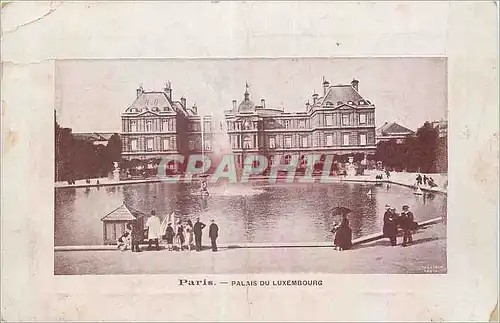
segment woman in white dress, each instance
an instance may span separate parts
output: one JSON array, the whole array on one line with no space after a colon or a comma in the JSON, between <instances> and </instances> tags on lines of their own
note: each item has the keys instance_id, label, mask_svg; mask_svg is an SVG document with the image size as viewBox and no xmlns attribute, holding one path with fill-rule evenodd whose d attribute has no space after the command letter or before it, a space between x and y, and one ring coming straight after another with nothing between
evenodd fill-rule
<instances>
[{"instance_id":1,"label":"woman in white dress","mask_svg":"<svg viewBox=\"0 0 500 323\"><path fill-rule=\"evenodd\" d=\"M192 249L194 237L193 232L193 225L191 220L189 219L188 219L185 227L186 237L186 241L190 252Z\"/></svg>"}]
</instances>

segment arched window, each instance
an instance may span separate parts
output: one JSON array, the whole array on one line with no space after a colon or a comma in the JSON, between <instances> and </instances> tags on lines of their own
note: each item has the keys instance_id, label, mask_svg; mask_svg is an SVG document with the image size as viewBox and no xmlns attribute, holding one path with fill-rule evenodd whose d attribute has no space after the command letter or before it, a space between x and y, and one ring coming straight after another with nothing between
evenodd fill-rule
<instances>
[{"instance_id":1,"label":"arched window","mask_svg":"<svg viewBox=\"0 0 500 323\"><path fill-rule=\"evenodd\" d=\"M290 162L292 158L292 156L290 155L286 155L285 158L285 164L288 164L286 165L290 164Z\"/></svg>"},{"instance_id":2,"label":"arched window","mask_svg":"<svg viewBox=\"0 0 500 323\"><path fill-rule=\"evenodd\" d=\"M244 149L251 148L252 144L251 145L251 140L250 136L245 136L243 142L243 147Z\"/></svg>"}]
</instances>

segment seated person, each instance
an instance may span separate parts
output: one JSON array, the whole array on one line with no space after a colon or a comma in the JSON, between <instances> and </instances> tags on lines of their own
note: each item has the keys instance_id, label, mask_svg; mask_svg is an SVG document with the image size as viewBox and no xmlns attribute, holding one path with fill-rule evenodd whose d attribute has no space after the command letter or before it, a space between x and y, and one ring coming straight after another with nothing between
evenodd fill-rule
<instances>
[{"instance_id":1,"label":"seated person","mask_svg":"<svg viewBox=\"0 0 500 323\"><path fill-rule=\"evenodd\" d=\"M130 249L131 245L131 234L129 230L126 230L123 234L123 235L118 238L117 243L118 246L116 247L122 251L126 251L124 250Z\"/></svg>"}]
</instances>

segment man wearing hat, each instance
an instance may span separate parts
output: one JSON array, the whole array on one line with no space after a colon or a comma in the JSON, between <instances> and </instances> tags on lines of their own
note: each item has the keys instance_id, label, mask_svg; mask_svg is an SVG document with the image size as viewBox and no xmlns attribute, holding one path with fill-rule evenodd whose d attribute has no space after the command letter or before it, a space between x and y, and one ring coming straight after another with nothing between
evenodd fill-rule
<instances>
[{"instance_id":1,"label":"man wearing hat","mask_svg":"<svg viewBox=\"0 0 500 323\"><path fill-rule=\"evenodd\" d=\"M414 221L414 217L413 213L409 210L409 206L405 204L402 208L401 219L401 226L403 230L404 234L402 246L404 247L408 244L410 244L413 242L412 237L412 232L411 232Z\"/></svg>"},{"instance_id":2,"label":"man wearing hat","mask_svg":"<svg viewBox=\"0 0 500 323\"><path fill-rule=\"evenodd\" d=\"M202 249L202 231L205 227L206 226L204 223L200 222L200 218L198 217L193 227L193 231L195 238L196 251L201 251Z\"/></svg>"},{"instance_id":3,"label":"man wearing hat","mask_svg":"<svg viewBox=\"0 0 500 323\"><path fill-rule=\"evenodd\" d=\"M218 237L218 233L219 229L217 225L213 219L212 218L211 223L209 229L209 236L211 240L211 244L212 250L213 252L217 251L217 245L216 241Z\"/></svg>"}]
</instances>

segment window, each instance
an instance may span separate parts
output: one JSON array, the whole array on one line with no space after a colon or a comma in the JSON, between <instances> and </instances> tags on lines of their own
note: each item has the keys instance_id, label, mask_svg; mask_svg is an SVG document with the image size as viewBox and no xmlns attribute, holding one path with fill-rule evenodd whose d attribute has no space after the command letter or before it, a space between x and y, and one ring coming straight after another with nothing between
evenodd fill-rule
<instances>
[{"instance_id":1,"label":"window","mask_svg":"<svg viewBox=\"0 0 500 323\"><path fill-rule=\"evenodd\" d=\"M349 125L349 116L348 114L344 114L343 116L342 114L342 125Z\"/></svg>"},{"instance_id":2,"label":"window","mask_svg":"<svg viewBox=\"0 0 500 323\"><path fill-rule=\"evenodd\" d=\"M333 136L332 134L328 134L327 136L326 134L326 146L330 147L333 146Z\"/></svg>"},{"instance_id":3,"label":"window","mask_svg":"<svg viewBox=\"0 0 500 323\"><path fill-rule=\"evenodd\" d=\"M288 136L284 138L285 148L291 148L292 146L292 137Z\"/></svg>"},{"instance_id":4,"label":"window","mask_svg":"<svg viewBox=\"0 0 500 323\"><path fill-rule=\"evenodd\" d=\"M205 121L204 124L204 132L210 132L211 130L211 122L209 121ZM222 123L221 124L222 126Z\"/></svg>"},{"instance_id":5,"label":"window","mask_svg":"<svg viewBox=\"0 0 500 323\"><path fill-rule=\"evenodd\" d=\"M162 122L162 129L163 131L167 131L171 130L169 128L169 123L168 121L170 120L166 119L163 119Z\"/></svg>"},{"instance_id":6,"label":"window","mask_svg":"<svg viewBox=\"0 0 500 323\"><path fill-rule=\"evenodd\" d=\"M131 121L130 124L131 132L137 132L137 122L135 121Z\"/></svg>"},{"instance_id":7,"label":"window","mask_svg":"<svg viewBox=\"0 0 500 323\"><path fill-rule=\"evenodd\" d=\"M153 140L152 138L148 138L146 141L147 151L152 151L153 149Z\"/></svg>"},{"instance_id":8,"label":"window","mask_svg":"<svg viewBox=\"0 0 500 323\"><path fill-rule=\"evenodd\" d=\"M154 102L154 106L157 106L158 104L158 99L155 99Z\"/></svg>"},{"instance_id":9,"label":"window","mask_svg":"<svg viewBox=\"0 0 500 323\"><path fill-rule=\"evenodd\" d=\"M365 144L366 146L366 134L360 134L360 145L364 146Z\"/></svg>"},{"instance_id":10,"label":"window","mask_svg":"<svg viewBox=\"0 0 500 323\"><path fill-rule=\"evenodd\" d=\"M308 138L305 136L304 135L301 139L302 147L304 148L308 147Z\"/></svg>"},{"instance_id":11,"label":"window","mask_svg":"<svg viewBox=\"0 0 500 323\"><path fill-rule=\"evenodd\" d=\"M284 120L284 125L285 129L289 129L290 127L290 120Z\"/></svg>"},{"instance_id":12,"label":"window","mask_svg":"<svg viewBox=\"0 0 500 323\"><path fill-rule=\"evenodd\" d=\"M269 163L271 166L275 166L276 164L276 160L274 156L270 156L269 159Z\"/></svg>"},{"instance_id":13,"label":"window","mask_svg":"<svg viewBox=\"0 0 500 323\"><path fill-rule=\"evenodd\" d=\"M287 164L287 166L290 162L292 158L291 155L286 155L285 158L285 164Z\"/></svg>"},{"instance_id":14,"label":"window","mask_svg":"<svg viewBox=\"0 0 500 323\"><path fill-rule=\"evenodd\" d=\"M251 148L251 138L249 136L245 136L243 142L243 148L246 149Z\"/></svg>"},{"instance_id":15,"label":"window","mask_svg":"<svg viewBox=\"0 0 500 323\"><path fill-rule=\"evenodd\" d=\"M231 138L231 147L234 149L238 148L237 137L233 136Z\"/></svg>"},{"instance_id":16,"label":"window","mask_svg":"<svg viewBox=\"0 0 500 323\"><path fill-rule=\"evenodd\" d=\"M325 122L326 126L332 126L333 124L333 115L330 114L325 116L326 117L326 121Z\"/></svg>"},{"instance_id":17,"label":"window","mask_svg":"<svg viewBox=\"0 0 500 323\"><path fill-rule=\"evenodd\" d=\"M349 144L349 134L343 134L343 144L344 146L348 146Z\"/></svg>"},{"instance_id":18,"label":"window","mask_svg":"<svg viewBox=\"0 0 500 323\"><path fill-rule=\"evenodd\" d=\"M149 104L149 100L146 100L145 102L145 106L146 106ZM147 108L148 107L146 107L146 108Z\"/></svg>"},{"instance_id":19,"label":"window","mask_svg":"<svg viewBox=\"0 0 500 323\"><path fill-rule=\"evenodd\" d=\"M204 142L204 150L206 151L210 151L211 149L211 143L210 139L205 139Z\"/></svg>"},{"instance_id":20,"label":"window","mask_svg":"<svg viewBox=\"0 0 500 323\"><path fill-rule=\"evenodd\" d=\"M170 148L170 142L169 138L163 138L163 150L169 150Z\"/></svg>"},{"instance_id":21,"label":"window","mask_svg":"<svg viewBox=\"0 0 500 323\"><path fill-rule=\"evenodd\" d=\"M269 148L273 149L276 148L276 142L275 137L270 137L269 140Z\"/></svg>"},{"instance_id":22,"label":"window","mask_svg":"<svg viewBox=\"0 0 500 323\"><path fill-rule=\"evenodd\" d=\"M137 151L137 139L132 139L130 142L131 147L131 151Z\"/></svg>"},{"instance_id":23,"label":"window","mask_svg":"<svg viewBox=\"0 0 500 323\"><path fill-rule=\"evenodd\" d=\"M146 130L147 132L151 132L152 130L152 120L147 120L146 123Z\"/></svg>"},{"instance_id":24,"label":"window","mask_svg":"<svg viewBox=\"0 0 500 323\"><path fill-rule=\"evenodd\" d=\"M360 114L359 117L359 124L366 124L366 114Z\"/></svg>"},{"instance_id":25,"label":"window","mask_svg":"<svg viewBox=\"0 0 500 323\"><path fill-rule=\"evenodd\" d=\"M194 150L195 148L195 142L193 140L189 140L188 144L189 150Z\"/></svg>"},{"instance_id":26,"label":"window","mask_svg":"<svg viewBox=\"0 0 500 323\"><path fill-rule=\"evenodd\" d=\"M306 124L305 120L299 120L299 129L305 129L306 125Z\"/></svg>"},{"instance_id":27,"label":"window","mask_svg":"<svg viewBox=\"0 0 500 323\"><path fill-rule=\"evenodd\" d=\"M249 120L248 119L246 120L245 121L243 125L243 129L246 130L250 130L251 128L251 124Z\"/></svg>"}]
</instances>

